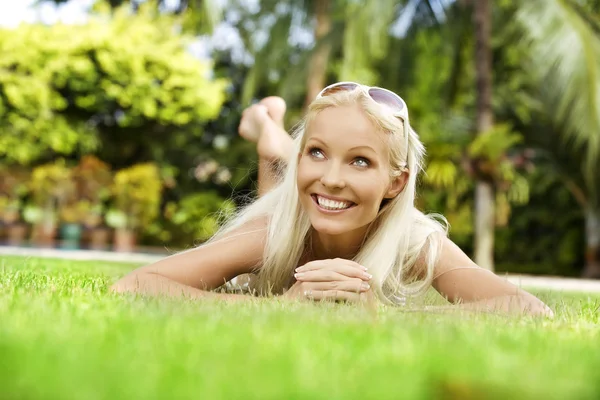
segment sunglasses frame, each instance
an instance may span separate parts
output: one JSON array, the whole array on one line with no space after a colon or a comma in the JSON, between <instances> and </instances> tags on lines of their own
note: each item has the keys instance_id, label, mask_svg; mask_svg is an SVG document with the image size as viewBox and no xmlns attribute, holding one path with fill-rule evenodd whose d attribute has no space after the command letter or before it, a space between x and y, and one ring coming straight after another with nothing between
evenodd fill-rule
<instances>
[{"instance_id":1,"label":"sunglasses frame","mask_svg":"<svg viewBox=\"0 0 600 400\"><path fill-rule=\"evenodd\" d=\"M387 89L379 87L363 85L355 82L348 81L338 82L327 86L320 91L316 98L326 97L329 94L324 94L329 90L338 86L349 85L355 85L353 89L347 88L347 90L351 91L359 89L368 94L371 99L378 104L386 106L392 112L394 116L401 119L403 123L403 133L405 137L405 146L408 158L409 133L408 110L406 102L397 94ZM372 89L380 90L390 95L401 102L403 106L401 110L394 110L393 107L386 103L381 103L374 99L371 93ZM405 168L408 166L407 160L402 167Z\"/></svg>"}]
</instances>

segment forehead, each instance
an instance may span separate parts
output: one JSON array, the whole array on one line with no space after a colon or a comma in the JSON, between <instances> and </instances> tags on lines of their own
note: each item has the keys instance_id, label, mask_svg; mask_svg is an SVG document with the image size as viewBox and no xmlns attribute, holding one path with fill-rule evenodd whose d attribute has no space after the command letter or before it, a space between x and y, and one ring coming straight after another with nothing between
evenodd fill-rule
<instances>
[{"instance_id":1,"label":"forehead","mask_svg":"<svg viewBox=\"0 0 600 400\"><path fill-rule=\"evenodd\" d=\"M335 107L330 107L318 113L310 122L307 127L306 136L307 141L314 137L329 143L351 147L367 145L379 151L385 152L387 145L385 138L385 133L378 129L367 116L364 111L357 106L339 106Z\"/></svg>"}]
</instances>

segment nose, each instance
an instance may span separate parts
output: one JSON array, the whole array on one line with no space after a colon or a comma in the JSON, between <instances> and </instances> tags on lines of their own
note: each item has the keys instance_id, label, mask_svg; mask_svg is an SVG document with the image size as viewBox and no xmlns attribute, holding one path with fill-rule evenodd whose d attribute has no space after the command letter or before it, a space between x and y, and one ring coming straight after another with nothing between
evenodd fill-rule
<instances>
[{"instance_id":1,"label":"nose","mask_svg":"<svg viewBox=\"0 0 600 400\"><path fill-rule=\"evenodd\" d=\"M321 177L320 181L325 187L330 188L344 188L346 185L342 172L342 168L340 163L332 162L328 162L324 167Z\"/></svg>"}]
</instances>

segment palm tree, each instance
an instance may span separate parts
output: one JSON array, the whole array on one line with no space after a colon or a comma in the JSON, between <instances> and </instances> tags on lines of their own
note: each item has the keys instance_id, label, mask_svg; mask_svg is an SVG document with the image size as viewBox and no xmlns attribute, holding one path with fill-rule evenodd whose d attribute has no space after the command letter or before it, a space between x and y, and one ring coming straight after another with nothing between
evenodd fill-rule
<instances>
[{"instance_id":1,"label":"palm tree","mask_svg":"<svg viewBox=\"0 0 600 400\"><path fill-rule=\"evenodd\" d=\"M600 142L600 2L596 0L520 0L516 16L529 45L532 66L542 84L541 90L545 108L555 126L561 133L563 141L569 145L574 158L583 153L578 174L565 176L565 183L581 206L586 220L585 228L587 245L584 275L600 278L600 170L599 166Z\"/></svg>"},{"instance_id":2,"label":"palm tree","mask_svg":"<svg viewBox=\"0 0 600 400\"><path fill-rule=\"evenodd\" d=\"M569 150L568 164L578 164L580 169L566 171L561 167L565 160L563 153L562 163L555 159L556 170L566 186L580 205L586 220L585 228L587 245L584 275L600 277L600 195L599 191L600 173L599 164L600 156L600 42L600 0L515 0L513 13L507 14L507 21L499 30L504 31L516 28L525 41L526 51L522 54L530 54L523 66L534 73L538 80L539 97L559 136L552 140L564 142ZM491 77L489 35L491 20L491 12L488 0L478 0L462 4L471 5L475 24L477 93L477 129L479 137L489 134L493 121L491 106ZM484 267L493 266L494 200L492 186L480 179L476 187L475 227L475 262ZM433 163L432 167L439 169L441 163ZM511 46L520 45L516 43L506 43ZM517 26L510 23L513 18Z\"/></svg>"},{"instance_id":3,"label":"palm tree","mask_svg":"<svg viewBox=\"0 0 600 400\"><path fill-rule=\"evenodd\" d=\"M282 96L288 99L295 99L302 96L304 105L309 104L326 83L328 74L336 75L338 80L354 80L369 84L377 84L378 77L373 71L373 66L388 56L390 27L399 20L405 10L410 7L413 20L434 20L438 17L428 0L409 0L400 3L396 0L369 1L365 0L283 0L278 2L261 1L260 12L254 15L254 19L261 28L260 35L269 37L267 41L258 45L252 31L243 34L246 46L254 56L254 63L250 68L243 97L247 103L274 74L281 83L278 88ZM290 38L299 31L310 32L312 37L309 43L290 45ZM333 54L335 62L330 62Z\"/></svg>"},{"instance_id":4,"label":"palm tree","mask_svg":"<svg viewBox=\"0 0 600 400\"><path fill-rule=\"evenodd\" d=\"M388 47L390 27L398 22L402 12L411 7L420 7L421 14L415 13L413 18L430 27L439 13L434 12L442 4L472 15L476 50L477 100L476 132L478 137L486 136L494 124L491 106L491 61L490 57L491 3L487 0L462 0L455 3L438 1L408 0L399 5L392 1L283 1L278 2L261 1L262 10L256 18L265 18L269 14L276 15L275 21L267 30L267 42L254 50L255 60L246 83L246 101L253 97L258 88L268 86L274 75L279 92L289 99L303 98L303 104L325 83L327 74L334 74L340 79L353 79L368 83L378 83L373 66L383 59L399 61L401 66L406 62ZM600 126L598 82L600 74L595 56L599 48L598 0L514 0L515 17L525 37L529 39L531 69L539 72L540 82L557 82L552 85L540 85L548 114L553 116L562 135L580 147L587 148L585 167L586 203L589 264L597 263L600 238L600 220L597 203L597 188L598 176L595 168L600 150ZM482 266L493 270L494 216L494 188L490 183L480 178L476 191L476 219L475 260ZM292 27L311 32L314 39L310 45L292 47L288 44ZM502 30L511 25L511 19L506 19L497 30ZM247 38L247 47L253 49L253 38ZM388 72L398 74L398 67L389 67ZM423 11L431 10L428 18L423 18ZM332 56L336 62L326 62ZM396 77L389 75L389 80L394 81Z\"/></svg>"},{"instance_id":5,"label":"palm tree","mask_svg":"<svg viewBox=\"0 0 600 400\"><path fill-rule=\"evenodd\" d=\"M305 100L305 109L325 85L326 81L327 68L331 51L331 42L322 40L331 33L332 25L331 4L330 0L322 0L315 3L314 6L315 22L314 27L314 36L317 44L309 60L309 68L307 80L307 92Z\"/></svg>"},{"instance_id":6,"label":"palm tree","mask_svg":"<svg viewBox=\"0 0 600 400\"><path fill-rule=\"evenodd\" d=\"M477 108L476 121L477 135L486 135L492 128L494 122L492 106L492 78L491 27L492 23L491 14L491 5L489 0L479 0L474 2L473 11L473 17L475 32L475 57ZM475 227L474 250L474 260L479 266L494 271L494 259L493 255L494 243L495 211L494 190L492 182L481 180L476 183L475 196Z\"/></svg>"}]
</instances>

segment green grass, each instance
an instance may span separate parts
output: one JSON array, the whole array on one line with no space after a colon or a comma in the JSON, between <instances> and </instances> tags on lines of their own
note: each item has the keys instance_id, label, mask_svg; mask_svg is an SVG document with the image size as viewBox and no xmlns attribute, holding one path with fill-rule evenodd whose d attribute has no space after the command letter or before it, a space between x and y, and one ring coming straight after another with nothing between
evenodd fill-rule
<instances>
[{"instance_id":1,"label":"green grass","mask_svg":"<svg viewBox=\"0 0 600 400\"><path fill-rule=\"evenodd\" d=\"M336 304L289 304L271 298L232 305L216 301L176 301L107 294L107 286L135 265L12 257L0 257L0 399L302 399L384 399L388 398L505 399L533 398L554 399L596 399L600 397L600 343L598 311L599 295L536 293L556 311L555 320L452 313L407 312L397 308L381 308L377 312L353 306Z\"/></svg>"}]
</instances>

